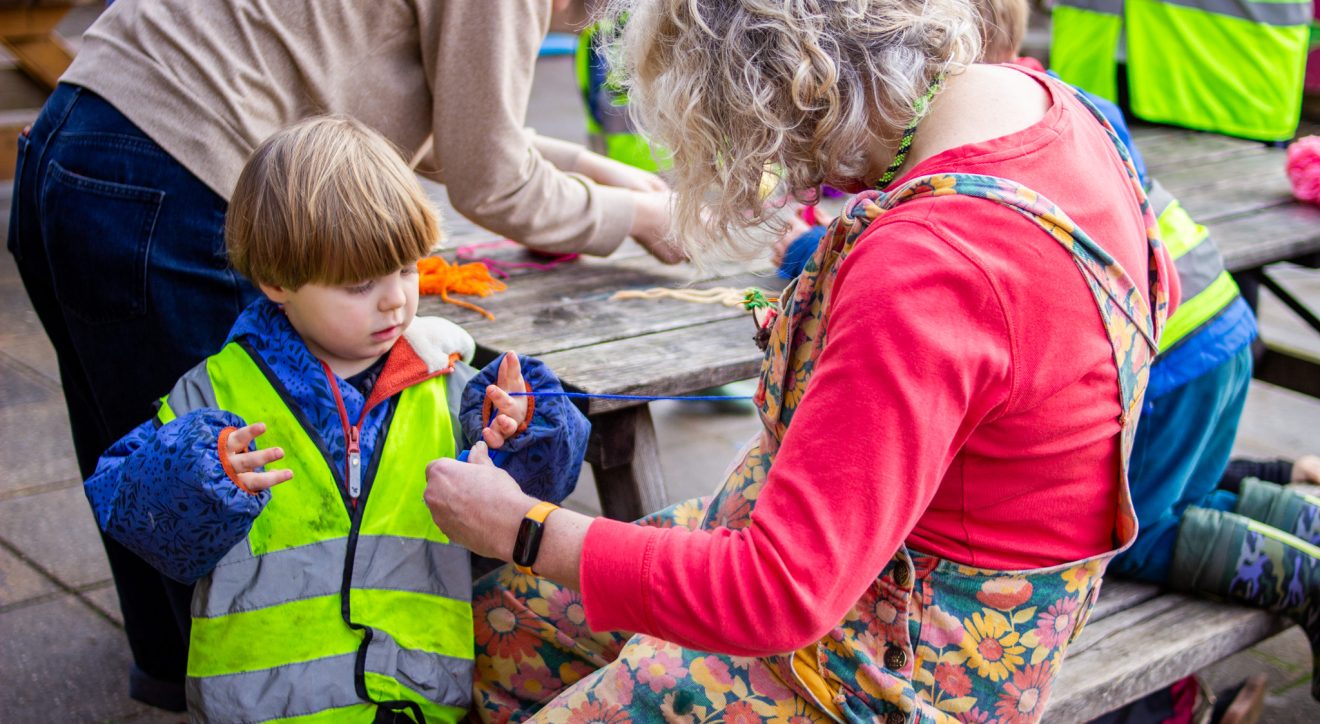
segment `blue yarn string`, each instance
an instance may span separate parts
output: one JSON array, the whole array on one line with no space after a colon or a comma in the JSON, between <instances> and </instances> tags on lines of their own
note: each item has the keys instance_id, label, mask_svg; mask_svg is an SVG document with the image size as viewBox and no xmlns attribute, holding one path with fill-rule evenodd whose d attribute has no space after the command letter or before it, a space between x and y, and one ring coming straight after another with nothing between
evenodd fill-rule
<instances>
[{"instance_id":1,"label":"blue yarn string","mask_svg":"<svg viewBox=\"0 0 1320 724\"><path fill-rule=\"evenodd\" d=\"M674 400L679 401L731 401L752 400L751 395L675 396L633 395L592 393L557 391L533 391L531 392L508 392L511 397L562 397L582 399L588 398L621 400L644 401Z\"/></svg>"}]
</instances>

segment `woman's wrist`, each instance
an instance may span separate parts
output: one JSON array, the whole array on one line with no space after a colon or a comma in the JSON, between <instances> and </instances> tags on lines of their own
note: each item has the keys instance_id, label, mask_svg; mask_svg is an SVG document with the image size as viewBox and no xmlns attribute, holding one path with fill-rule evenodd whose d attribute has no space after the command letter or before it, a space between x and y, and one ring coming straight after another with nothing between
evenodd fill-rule
<instances>
[{"instance_id":1,"label":"woman's wrist","mask_svg":"<svg viewBox=\"0 0 1320 724\"><path fill-rule=\"evenodd\" d=\"M563 508L558 508L546 518L540 548L533 568L538 575L575 590L580 590L580 565L586 534L594 518Z\"/></svg>"}]
</instances>

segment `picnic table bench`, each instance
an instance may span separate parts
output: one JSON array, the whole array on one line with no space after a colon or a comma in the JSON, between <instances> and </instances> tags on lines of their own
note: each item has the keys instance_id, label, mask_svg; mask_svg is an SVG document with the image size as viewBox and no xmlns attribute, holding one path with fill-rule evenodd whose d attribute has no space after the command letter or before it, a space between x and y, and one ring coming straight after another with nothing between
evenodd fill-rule
<instances>
[{"instance_id":1,"label":"picnic table bench","mask_svg":"<svg viewBox=\"0 0 1320 724\"><path fill-rule=\"evenodd\" d=\"M707 270L659 264L630 242L608 259L585 258L544 271L514 272L507 290L478 301L496 316L494 321L429 298L422 301L423 312L444 315L465 326L477 340L480 363L509 348L540 357L555 370L568 389L600 394L681 395L757 375L762 355L752 341L754 328L743 309L666 299L610 301L615 291L655 287L759 287L776 290L783 284L764 261ZM1072 647L1046 716L1049 722L1085 721L1158 689L1282 630L1287 623L1268 614L1161 591L1158 587L1110 579L1089 625ZM1314 266L1320 263L1320 209L1294 202L1284 172L1284 151L1253 142L1165 127L1139 126L1132 130L1150 171L1206 227L1248 295L1252 280L1271 286L1265 266L1283 260ZM648 405L633 400L583 399L582 407L594 425L588 454L605 516L631 520L669 504ZM1320 385L1319 367L1279 365L1267 359L1261 371L1275 370L1276 381L1307 392L1306 383ZM447 216L448 248L496 238L451 213ZM479 252L496 258L529 259L522 249L498 248Z\"/></svg>"}]
</instances>

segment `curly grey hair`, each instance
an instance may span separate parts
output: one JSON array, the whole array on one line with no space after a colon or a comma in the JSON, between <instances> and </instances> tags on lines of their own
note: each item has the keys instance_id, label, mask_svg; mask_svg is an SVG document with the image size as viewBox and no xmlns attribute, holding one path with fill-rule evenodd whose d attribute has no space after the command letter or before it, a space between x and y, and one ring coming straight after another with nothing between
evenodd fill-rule
<instances>
[{"instance_id":1,"label":"curly grey hair","mask_svg":"<svg viewBox=\"0 0 1320 724\"><path fill-rule=\"evenodd\" d=\"M970 0L612 0L606 21L621 29L607 51L640 129L672 155L672 184L676 191L675 230L691 254L751 252L758 244L749 230L770 220L775 210L766 207L763 177L768 170L779 178L779 192L809 202L826 180L863 179L892 158L903 130L916 118L915 104L937 77L959 71L979 55L979 32Z\"/></svg>"}]
</instances>

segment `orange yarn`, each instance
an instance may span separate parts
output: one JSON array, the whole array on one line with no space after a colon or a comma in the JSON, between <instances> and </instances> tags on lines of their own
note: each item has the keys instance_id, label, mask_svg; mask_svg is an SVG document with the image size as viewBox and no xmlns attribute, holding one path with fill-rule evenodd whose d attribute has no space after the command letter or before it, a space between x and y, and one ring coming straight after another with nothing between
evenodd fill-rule
<instances>
[{"instance_id":1,"label":"orange yarn","mask_svg":"<svg viewBox=\"0 0 1320 724\"><path fill-rule=\"evenodd\" d=\"M418 260L418 268L420 275L420 293L431 295L439 295L443 301L478 312L490 320L494 320L494 316L483 308L468 302L451 298L450 293L483 297L488 296L494 292L506 290L507 285L491 275L489 269L482 263L451 264L441 257L429 256Z\"/></svg>"}]
</instances>

